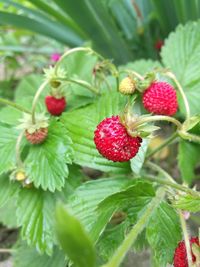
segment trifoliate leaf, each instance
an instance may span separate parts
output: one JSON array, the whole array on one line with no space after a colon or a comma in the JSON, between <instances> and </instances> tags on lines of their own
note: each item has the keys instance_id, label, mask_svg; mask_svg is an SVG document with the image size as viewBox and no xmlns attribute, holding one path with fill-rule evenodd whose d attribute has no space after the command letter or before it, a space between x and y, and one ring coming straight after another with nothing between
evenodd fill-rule
<instances>
[{"instance_id":1,"label":"trifoliate leaf","mask_svg":"<svg viewBox=\"0 0 200 267\"><path fill-rule=\"evenodd\" d=\"M59 242L62 248L71 261L78 267L89 267L87 266L93 267L95 266L96 256L94 247L88 235L78 219L71 214L62 204L59 204L56 209L56 231Z\"/></svg>"},{"instance_id":2,"label":"trifoliate leaf","mask_svg":"<svg viewBox=\"0 0 200 267\"><path fill-rule=\"evenodd\" d=\"M174 251L178 243L182 238L180 226L179 219L174 209L170 205L163 201L159 206L153 213L147 226L147 232L146 230L147 238L149 244L153 250L156 258L160 264L159 266L165 266L169 263L171 263L173 259Z\"/></svg>"},{"instance_id":3,"label":"trifoliate leaf","mask_svg":"<svg viewBox=\"0 0 200 267\"><path fill-rule=\"evenodd\" d=\"M65 183L65 179L67 178L68 174L68 168L66 163L70 163L70 161L72 154L71 145L71 141L67 134L66 129L62 127L62 124L53 120L50 125L48 129L49 130L47 140L46 138L45 142L39 145L34 145L30 146L30 149L27 157L25 161L26 173L29 181L34 183L37 188L41 186L45 190L49 190L53 192L57 189L57 190L61 190Z\"/></svg>"},{"instance_id":4,"label":"trifoliate leaf","mask_svg":"<svg viewBox=\"0 0 200 267\"><path fill-rule=\"evenodd\" d=\"M193 212L197 212L200 211L200 196L186 195L181 195L174 201L173 202L173 206L176 208L181 209L187 211Z\"/></svg>"},{"instance_id":5,"label":"trifoliate leaf","mask_svg":"<svg viewBox=\"0 0 200 267\"><path fill-rule=\"evenodd\" d=\"M182 179L186 182L186 183L191 184L194 179L195 179L195 175L194 171L195 167L199 161L200 155L200 145L191 143L186 141L181 140L179 144L178 155L178 163L180 170Z\"/></svg>"},{"instance_id":6,"label":"trifoliate leaf","mask_svg":"<svg viewBox=\"0 0 200 267\"><path fill-rule=\"evenodd\" d=\"M51 255L53 247L54 233L53 229L55 208L55 199L54 195L49 192L44 192L44 191L32 188L27 189L23 188L20 192L17 201L17 216L18 224L22 227L21 234L23 239L27 240L28 244L36 247L39 252L45 252L50 255Z\"/></svg>"},{"instance_id":7,"label":"trifoliate leaf","mask_svg":"<svg viewBox=\"0 0 200 267\"><path fill-rule=\"evenodd\" d=\"M18 131L15 129L9 127L5 124L0 124L0 174L2 173L6 173L7 171L12 170L15 166L16 163L15 152L16 143L18 135Z\"/></svg>"},{"instance_id":8,"label":"trifoliate leaf","mask_svg":"<svg viewBox=\"0 0 200 267\"><path fill-rule=\"evenodd\" d=\"M53 253L51 257L47 255L46 254L42 255L37 252L35 248L29 247L24 243L21 244L16 246L15 245L15 249L13 253L14 267L66 267L66 262L64 253L57 247L54 247Z\"/></svg>"},{"instance_id":9,"label":"trifoliate leaf","mask_svg":"<svg viewBox=\"0 0 200 267\"><path fill-rule=\"evenodd\" d=\"M112 93L102 96L95 104L85 108L67 113L64 114L61 118L61 120L69 132L69 134L73 142L73 148L75 152L74 158L74 162L82 166L86 166L104 171L123 172L127 172L131 169L129 163L115 163L104 158L100 155L95 146L94 141L94 132L99 122L105 118L114 115L118 115L122 111L125 104L125 98L118 93Z\"/></svg>"},{"instance_id":10,"label":"trifoliate leaf","mask_svg":"<svg viewBox=\"0 0 200 267\"><path fill-rule=\"evenodd\" d=\"M177 77L182 86L190 105L191 113L194 115L200 113L200 107L199 103L200 99L200 77L199 73L200 65L199 57L200 49L200 43L199 39L200 35L199 29L200 25L200 21L195 22L190 22L183 26L182 25L178 26L175 32L171 33L166 41L161 53L163 62L166 67L171 69L172 71ZM179 93L179 108L182 113L185 113L185 109L183 100Z\"/></svg>"}]
</instances>

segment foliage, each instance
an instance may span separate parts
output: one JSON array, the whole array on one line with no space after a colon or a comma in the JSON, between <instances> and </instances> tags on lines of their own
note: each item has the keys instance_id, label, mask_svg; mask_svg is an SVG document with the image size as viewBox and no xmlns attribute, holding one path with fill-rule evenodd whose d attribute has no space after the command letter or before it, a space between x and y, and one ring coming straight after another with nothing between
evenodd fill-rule
<instances>
[{"instance_id":1,"label":"foliage","mask_svg":"<svg viewBox=\"0 0 200 267\"><path fill-rule=\"evenodd\" d=\"M13 253L15 267L56 266L60 267L73 266L90 266L119 267L129 249L137 251L150 246L155 261L160 266L172 265L174 251L186 230L181 228L179 217L182 211L199 212L200 193L189 186L194 183L198 177L196 171L200 154L199 145L199 104L200 98L197 92L199 84L198 69L199 40L198 33L199 22L191 22L183 26L179 26L175 33L171 33L161 53L163 65L157 61L143 59L117 67L90 48L83 47L67 51L51 70L51 76L44 77L40 74L27 75L17 86L12 101L0 98L0 102L7 103L0 111L0 205L1 209L0 220L3 224L20 229L20 237ZM153 134L144 137L137 155L128 162L112 162L101 156L96 149L94 142L94 132L98 124L105 118L118 114L128 129L137 130L137 135L153 126L159 121L158 127L166 131L166 122L175 124L176 129L168 124L169 133L176 132L154 151L149 152L149 140ZM106 29L106 23L116 19L123 30L123 19L129 20L132 16L127 17L123 9L130 1L108 1L113 13L113 18L104 11L108 9L106 1L95 2L83 1L80 5L97 27L102 20L105 30L95 31L94 44L102 53L108 44L107 54L114 57L119 53L119 47L123 48L125 37L113 29L112 38L117 42L119 36L121 41L112 50L109 46L109 37L104 44L98 40L104 37L105 32L110 33L112 28ZM152 72L158 80L166 80L174 85L178 94L179 110L175 117L147 114L142 105L140 89L153 77ZM67 35L63 35L62 29L57 35L68 43L69 36L75 42L81 37L83 42L91 31L91 24L83 25L83 30L65 13L66 9L77 16L77 21L83 22L82 13L75 13L74 3L55 0L56 4L64 10L61 17ZM19 121L24 113L29 114L32 123L37 125L37 113L46 113L48 122L48 137L43 143L33 145L26 140L26 135L18 130ZM176 152L182 181L190 185L177 183L167 171L171 172L170 158L163 164L162 159L158 159L159 165L151 162L151 156L170 143ZM58 28L58 10L46 5L43 1L36 0L31 3L41 7L41 12L30 5L23 8L24 12L32 16L30 23L41 14L41 31L47 31L44 27L49 19L44 13L45 9L51 14L53 29ZM46 112L44 97L50 94L67 98L67 107L60 117L54 117ZM136 83L137 91L131 96L121 95L118 90L119 81L128 74ZM21 23L21 17L14 8L9 16ZM180 85L172 78L166 68L171 68L179 81ZM162 23L162 30L168 32L167 21ZM128 27L125 33L127 38L132 38ZM63 77L58 76L63 67L66 73ZM190 115L185 100L185 94L189 101ZM131 118L131 124L127 123L123 118ZM168 171L162 170L162 165L168 167ZM94 9L94 14L88 11L89 7ZM180 12L178 18L185 22ZM105 15L98 21L99 14ZM23 5L14 3L17 8ZM74 34L68 35L72 28ZM123 11L119 15L118 7ZM116 29L115 23L110 26ZM172 21L172 28L176 23ZM157 1L151 1L156 5Z\"/></svg>"},{"instance_id":2,"label":"foliage","mask_svg":"<svg viewBox=\"0 0 200 267\"><path fill-rule=\"evenodd\" d=\"M24 1L26 2L7 0L0 10L0 23L6 25L12 25L19 28L23 28L52 38L70 47L79 46L85 42L91 41L93 48L106 57L115 59L117 63L125 63L133 59L144 57L150 57L155 58L159 55L154 47L156 42L165 39L169 32L173 30L180 23L185 23L190 20L195 20L199 18L199 0L190 3L186 0L180 1L157 0L149 1L137 0L133 1L127 0L91 1L83 0L78 5L72 1L68 0L64 2L60 0L54 0L48 5L44 0Z\"/></svg>"}]
</instances>

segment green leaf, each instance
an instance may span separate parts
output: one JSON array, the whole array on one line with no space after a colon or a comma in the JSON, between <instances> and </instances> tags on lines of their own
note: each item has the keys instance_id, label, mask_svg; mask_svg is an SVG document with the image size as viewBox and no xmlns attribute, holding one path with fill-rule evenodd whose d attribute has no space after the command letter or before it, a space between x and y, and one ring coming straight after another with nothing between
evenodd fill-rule
<instances>
[{"instance_id":1,"label":"green leaf","mask_svg":"<svg viewBox=\"0 0 200 267\"><path fill-rule=\"evenodd\" d=\"M195 167L199 161L200 153L200 145L195 144L185 141L181 140L179 144L178 155L178 163L180 170L182 179L190 185L195 178L195 173L194 171Z\"/></svg>"},{"instance_id":2,"label":"green leaf","mask_svg":"<svg viewBox=\"0 0 200 267\"><path fill-rule=\"evenodd\" d=\"M132 64L132 62L120 67L119 69L122 70L126 70L126 69L135 71L142 75L143 75L147 72L151 71L155 68L161 68L161 66L159 62L158 61L154 61L149 59L150 60L145 60L141 59L141 60L134 61Z\"/></svg>"},{"instance_id":3,"label":"green leaf","mask_svg":"<svg viewBox=\"0 0 200 267\"><path fill-rule=\"evenodd\" d=\"M28 244L33 246L34 245L40 253L46 252L50 256L52 253L54 237L54 232L53 228L54 222L55 202L55 198L53 194L36 189L33 188L29 189L23 188L19 194L17 201L17 215L18 225L22 226L21 233L23 239L27 240Z\"/></svg>"},{"instance_id":4,"label":"green leaf","mask_svg":"<svg viewBox=\"0 0 200 267\"><path fill-rule=\"evenodd\" d=\"M9 200L0 208L0 222L8 228L16 228L18 227L16 213L16 198L10 197L9 196Z\"/></svg>"},{"instance_id":5,"label":"green leaf","mask_svg":"<svg viewBox=\"0 0 200 267\"><path fill-rule=\"evenodd\" d=\"M102 157L98 152L96 148L93 140L94 136L94 132L99 122L105 118L114 115L118 115L123 108L125 104L125 98L117 93L110 93L103 96L93 105L91 105L80 110L73 111L65 114L60 118L62 122L69 132L69 136L70 136L73 142L73 148L75 152L74 156L74 160L76 164L83 166L87 166L96 169L108 172L112 171L115 172L128 172L130 169L130 163L116 163L108 160Z\"/></svg>"},{"instance_id":6,"label":"green leaf","mask_svg":"<svg viewBox=\"0 0 200 267\"><path fill-rule=\"evenodd\" d=\"M181 195L173 202L173 206L176 208L181 209L187 211L194 212L196 212L200 211L200 197L191 195Z\"/></svg>"},{"instance_id":7,"label":"green leaf","mask_svg":"<svg viewBox=\"0 0 200 267\"><path fill-rule=\"evenodd\" d=\"M18 185L16 182L10 181L9 177L10 176L5 174L1 176L0 177L0 207L1 207L13 196L18 193L19 186Z\"/></svg>"},{"instance_id":8,"label":"green leaf","mask_svg":"<svg viewBox=\"0 0 200 267\"><path fill-rule=\"evenodd\" d=\"M104 199L110 195L123 189L129 182L129 180L122 176L123 177L109 178L101 179L84 183L84 184L77 188L75 192L69 197L68 201L68 205L70 209L76 217L80 220L82 224L85 228L94 242L98 240L99 236L105 227L107 223L110 219L114 211L110 208L99 211L97 209L98 204Z\"/></svg>"},{"instance_id":9,"label":"green leaf","mask_svg":"<svg viewBox=\"0 0 200 267\"><path fill-rule=\"evenodd\" d=\"M80 36L69 27L65 27L58 23L49 19L43 20L40 19L40 16L37 17L37 20L23 15L14 14L7 12L0 11L0 23L4 25L12 25L16 27L26 29L55 39L70 46L78 46L82 44L83 40ZM40 26L39 28L38 26L38 21Z\"/></svg>"},{"instance_id":10,"label":"green leaf","mask_svg":"<svg viewBox=\"0 0 200 267\"><path fill-rule=\"evenodd\" d=\"M18 135L18 131L15 129L11 128L4 124L0 124L0 174L5 173L10 170L12 170L15 166L16 162L15 155L15 151L16 143Z\"/></svg>"},{"instance_id":11,"label":"green leaf","mask_svg":"<svg viewBox=\"0 0 200 267\"><path fill-rule=\"evenodd\" d=\"M67 0L64 2L61 0L54 0L55 3L65 12L79 25L81 25L82 30L86 33L88 37L92 35L92 40L95 48L106 56L113 58L119 63L123 63L133 57L126 43L123 39L118 30L116 25L112 22L112 17L102 1L90 1L82 0L79 4L79 8L83 12L77 12L77 6L73 1ZM119 53L119 51L123 51L123 53Z\"/></svg>"},{"instance_id":12,"label":"green leaf","mask_svg":"<svg viewBox=\"0 0 200 267\"><path fill-rule=\"evenodd\" d=\"M131 164L131 168L134 174L138 175L140 172L144 162L146 153L148 147L149 141L149 139L143 139L141 146L136 156L130 160Z\"/></svg>"},{"instance_id":13,"label":"green leaf","mask_svg":"<svg viewBox=\"0 0 200 267\"><path fill-rule=\"evenodd\" d=\"M173 259L174 251L178 243L182 238L180 226L179 219L174 209L170 205L163 201L159 206L154 212L147 226L146 232L148 241L150 246L154 251L156 258L160 264L159 266L166 266L167 263L171 263Z\"/></svg>"},{"instance_id":14,"label":"green leaf","mask_svg":"<svg viewBox=\"0 0 200 267\"><path fill-rule=\"evenodd\" d=\"M27 97L33 97L37 91L39 87L43 81L43 76L38 74L32 74L24 77L20 82L16 88L15 93L15 99L16 101L20 101L22 98ZM45 92L43 92L41 96L45 96Z\"/></svg>"},{"instance_id":15,"label":"green leaf","mask_svg":"<svg viewBox=\"0 0 200 267\"><path fill-rule=\"evenodd\" d=\"M124 239L126 234L127 228L131 225L126 221L118 225L112 226L113 225L108 225L99 240L97 244L98 255L99 255L101 259L105 262L107 262L122 242Z\"/></svg>"},{"instance_id":16,"label":"green leaf","mask_svg":"<svg viewBox=\"0 0 200 267\"><path fill-rule=\"evenodd\" d=\"M171 33L165 44L164 48L162 50L162 56L163 62L167 68L169 68L174 72L182 86L185 92L186 96L189 101L190 106L192 115L200 113L200 107L199 103L200 99L200 78L199 73L200 63L198 58L200 51L200 40L199 42L200 33L199 31L200 21L195 22L190 22L183 26L178 26L175 33ZM185 113L184 103L181 97L179 97L179 107L181 112Z\"/></svg>"},{"instance_id":17,"label":"green leaf","mask_svg":"<svg viewBox=\"0 0 200 267\"><path fill-rule=\"evenodd\" d=\"M155 192L151 184L141 179L129 181L130 186L129 186L124 189L109 196L99 203L97 210L99 214L103 214L107 211L110 211L111 215L115 211L116 213L122 211L124 214L124 221L119 225L114 227L112 224L112 220L108 225L105 231L98 241L97 246L100 250L101 257L105 260L109 260L108 259L122 242L126 235L129 231L131 226L135 224L142 211L145 209L155 195ZM137 239L134 248L138 249L144 247L146 244L144 233L142 233Z\"/></svg>"},{"instance_id":18,"label":"green leaf","mask_svg":"<svg viewBox=\"0 0 200 267\"><path fill-rule=\"evenodd\" d=\"M66 267L66 262L64 253L56 247L54 248L53 253L51 257L45 254L43 255L39 254L34 248L30 247L29 247L25 244L21 244L16 246L12 256L13 256L14 263L14 267L28 267L26 266L33 267Z\"/></svg>"},{"instance_id":19,"label":"green leaf","mask_svg":"<svg viewBox=\"0 0 200 267\"><path fill-rule=\"evenodd\" d=\"M83 227L79 221L65 209L63 205L59 204L56 209L56 230L59 241L63 249L67 255L77 267L89 267L87 266L94 267L95 265L96 257L94 247L88 235Z\"/></svg>"},{"instance_id":20,"label":"green leaf","mask_svg":"<svg viewBox=\"0 0 200 267\"><path fill-rule=\"evenodd\" d=\"M200 115L196 115L198 116L193 116L188 119L184 122L182 126L182 130L187 131L191 130L193 128L199 124L200 122Z\"/></svg>"},{"instance_id":21,"label":"green leaf","mask_svg":"<svg viewBox=\"0 0 200 267\"><path fill-rule=\"evenodd\" d=\"M71 141L67 134L66 130L62 126L62 124L55 120L52 120L50 125L48 129L49 131L47 139L45 142L40 145L30 146L29 152L27 157L25 161L25 167L27 175L30 181L34 183L37 188L40 186L45 190L49 190L53 192L57 189L57 190L61 190L65 183L65 179L67 178L68 174L68 168L66 163L71 163L71 156L72 152L71 147Z\"/></svg>"}]
</instances>

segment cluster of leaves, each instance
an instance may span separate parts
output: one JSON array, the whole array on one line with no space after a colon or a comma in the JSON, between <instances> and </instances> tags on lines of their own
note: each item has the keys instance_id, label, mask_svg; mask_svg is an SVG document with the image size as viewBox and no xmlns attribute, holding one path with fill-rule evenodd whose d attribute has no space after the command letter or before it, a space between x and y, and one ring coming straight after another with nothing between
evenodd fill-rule
<instances>
[{"instance_id":1,"label":"cluster of leaves","mask_svg":"<svg viewBox=\"0 0 200 267\"><path fill-rule=\"evenodd\" d=\"M22 157L28 177L33 184L33 188L23 188L17 181L10 181L9 175L16 165L15 151L16 141L19 134L16 126L22 113L6 106L0 110L0 205L1 209L0 220L9 226L21 227L21 239L26 241L17 243L14 255L15 267L32 266L54 266L63 267L67 265L68 260L59 248L55 229L55 216L56 202L60 200L65 203L70 212L59 206L56 213L58 238L62 246L76 266L95 266L97 260L99 265L107 261L122 242L131 228L145 213L156 197L157 186L146 179L148 174L143 164L147 147L146 139L142 145L137 157L126 163L114 163L103 158L96 149L93 140L93 136L96 126L103 118L120 114L128 98L117 93L114 77L107 77L113 88L109 93L107 86L102 84L102 95L97 97L80 86L74 84L66 88L67 100L69 104L66 110L58 120L51 118L48 138L42 145L32 146L23 140L21 151ZM147 222L143 227L134 245L135 251L150 245L156 260L160 267L172 262L174 250L181 238L181 230L176 209L182 209L194 212L198 211L200 198L185 194L174 201L172 206L163 196L155 208L151 212ZM200 46L198 35L200 23L197 22L178 27L175 33L170 35L162 52L162 64L172 69L183 86L188 99L193 115L200 114L199 95L200 82L198 57ZM181 141L178 150L178 161L183 180L188 183L192 183L195 178L195 169L200 154L199 145L185 141ZM64 64L69 75L91 81L93 68L97 60L96 57L79 52L70 56ZM15 102L29 108L34 95L42 80L41 75L31 75L22 80L15 92ZM161 67L161 62L140 60L120 67L136 70L142 74L157 67ZM82 170L85 166L102 171L103 175L100 179L88 181ZM113 215L121 212L124 216L122 222L118 223L112 221ZM179 100L180 107L178 117L183 118L185 111L181 98ZM49 89L48 87L41 97L38 110L44 110L43 100ZM199 134L200 130L198 123L191 131ZM95 245L99 258L95 259Z\"/></svg>"}]
</instances>

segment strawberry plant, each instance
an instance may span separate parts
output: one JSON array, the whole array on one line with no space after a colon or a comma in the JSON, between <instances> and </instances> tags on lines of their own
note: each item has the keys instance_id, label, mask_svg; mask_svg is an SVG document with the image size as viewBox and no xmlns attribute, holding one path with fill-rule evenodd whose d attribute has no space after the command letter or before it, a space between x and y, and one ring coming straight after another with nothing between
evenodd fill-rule
<instances>
[{"instance_id":1,"label":"strawberry plant","mask_svg":"<svg viewBox=\"0 0 200 267\"><path fill-rule=\"evenodd\" d=\"M180 26L166 40L161 52L162 62L147 60L141 60L122 66L115 66L112 62L88 47L80 47L69 50L56 60L54 66L44 70L45 75L31 75L23 79L16 89L14 102L0 97L0 103L7 105L0 109L0 221L10 227L20 228L19 240L12 250L15 267L69 266L86 267L114 267L123 266L127 252L132 249L137 252L147 248L152 252L152 266L166 266L173 263L175 267L200 267L200 253L198 232L196 228L192 237L187 225L188 215L192 218L200 209L200 194L194 185L198 176L195 172L200 156L200 119L199 94L200 82L198 57L200 48L198 35L200 22ZM169 146L177 156L180 179L174 179L169 154L164 165L161 158L155 156ZM157 135L168 135L161 144L151 149L150 142ZM98 170L97 177L91 176L90 170ZM173 161L177 158L174 154Z\"/></svg>"}]
</instances>

